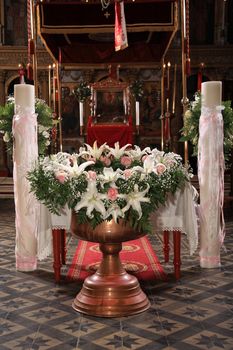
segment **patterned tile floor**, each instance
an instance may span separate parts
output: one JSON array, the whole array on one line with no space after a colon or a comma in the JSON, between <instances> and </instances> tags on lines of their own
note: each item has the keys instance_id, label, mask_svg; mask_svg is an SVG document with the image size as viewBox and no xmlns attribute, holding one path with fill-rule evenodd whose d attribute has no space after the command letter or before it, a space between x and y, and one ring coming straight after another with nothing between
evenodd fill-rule
<instances>
[{"instance_id":1,"label":"patterned tile floor","mask_svg":"<svg viewBox=\"0 0 233 350\"><path fill-rule=\"evenodd\" d=\"M54 283L52 264L52 260L48 259L40 264L38 271L30 273L15 272L14 249L15 230L14 225L14 205L12 200L0 200L0 339L0 350L69 350L73 349L80 350L135 350L180 349L184 350L215 349L233 349L233 223L232 209L226 213L227 223L226 245L227 251L222 253L222 267L218 269L200 269L197 254L190 258L184 236L182 247L182 279L176 283L173 278L173 265L164 264L160 237L152 237L151 240L155 250L168 275L168 281L151 281L141 285L148 295L152 305L149 310L136 316L117 318L100 318L85 316L73 311L70 304L81 287L79 282L68 282L64 279L59 286ZM74 249L77 243L75 238L68 237L69 243L68 265L71 260Z\"/></svg>"}]
</instances>

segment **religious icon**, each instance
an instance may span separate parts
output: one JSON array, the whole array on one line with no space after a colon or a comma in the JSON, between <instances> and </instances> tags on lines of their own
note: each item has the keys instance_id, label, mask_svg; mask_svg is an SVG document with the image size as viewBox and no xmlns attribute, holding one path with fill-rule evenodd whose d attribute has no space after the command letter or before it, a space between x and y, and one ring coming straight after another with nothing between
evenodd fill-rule
<instances>
[{"instance_id":1,"label":"religious icon","mask_svg":"<svg viewBox=\"0 0 233 350\"><path fill-rule=\"evenodd\" d=\"M96 116L98 116L103 120L107 119L110 121L111 118L115 118L117 117L124 116L124 108L123 95L123 91L97 91L97 103Z\"/></svg>"}]
</instances>

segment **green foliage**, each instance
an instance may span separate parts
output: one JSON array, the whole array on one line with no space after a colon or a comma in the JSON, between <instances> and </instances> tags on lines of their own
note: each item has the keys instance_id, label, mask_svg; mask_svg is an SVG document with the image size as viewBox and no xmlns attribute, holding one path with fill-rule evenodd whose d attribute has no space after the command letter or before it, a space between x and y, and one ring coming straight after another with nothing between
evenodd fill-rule
<instances>
[{"instance_id":1,"label":"green foliage","mask_svg":"<svg viewBox=\"0 0 233 350\"><path fill-rule=\"evenodd\" d=\"M4 106L0 106L0 132L4 134L3 138L4 140L7 144L7 151L12 152L13 146L12 124L12 123L14 112L14 104L10 103L8 103Z\"/></svg>"},{"instance_id":2,"label":"green foliage","mask_svg":"<svg viewBox=\"0 0 233 350\"><path fill-rule=\"evenodd\" d=\"M186 112L184 116L184 125L181 130L182 136L179 141L190 141L193 146L193 156L197 156L198 152L199 127L199 121L201 114L201 97L200 93L195 93L195 101L190 104L190 108ZM222 111L224 126L224 152L225 162L228 163L229 161L233 146L233 111L231 107L231 101L223 101L222 104L224 108Z\"/></svg>"},{"instance_id":3,"label":"green foliage","mask_svg":"<svg viewBox=\"0 0 233 350\"><path fill-rule=\"evenodd\" d=\"M50 140L50 131L53 125L52 110L44 101L40 99L35 99L35 112L38 116L37 115L38 127L38 150L40 155L43 155L46 151L47 148L50 143L49 138ZM0 106L0 132L4 134L3 139L6 143L7 147L7 151L11 154L13 150L13 142L12 125L14 113L14 98L9 98L5 106Z\"/></svg>"},{"instance_id":4,"label":"green foliage","mask_svg":"<svg viewBox=\"0 0 233 350\"><path fill-rule=\"evenodd\" d=\"M147 232L151 231L150 214L157 209L159 205L164 204L169 193L174 193L177 189L182 187L189 178L188 170L182 165L180 156L173 153L166 153L156 150L145 149L141 151L139 147L132 149L113 149L103 144L100 149L87 145L90 149L80 148L80 154L59 153L45 158L40 158L37 166L29 172L28 177L31 186L31 190L39 201L46 205L51 212L59 215L65 205L76 211L79 223L88 223L94 228L103 221L113 219L117 221L121 218L129 222L132 227ZM123 166L126 157L131 159L130 166ZM106 157L110 161L106 167ZM116 158L112 154L117 154Z\"/></svg>"}]
</instances>

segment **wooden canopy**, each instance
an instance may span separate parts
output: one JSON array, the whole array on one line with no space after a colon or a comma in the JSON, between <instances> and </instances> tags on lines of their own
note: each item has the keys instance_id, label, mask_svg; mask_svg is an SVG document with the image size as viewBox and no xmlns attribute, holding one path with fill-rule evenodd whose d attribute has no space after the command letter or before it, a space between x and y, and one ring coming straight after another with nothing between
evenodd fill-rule
<instances>
[{"instance_id":1,"label":"wooden canopy","mask_svg":"<svg viewBox=\"0 0 233 350\"><path fill-rule=\"evenodd\" d=\"M107 10L102 10L101 0L78 0L74 1L56 0L43 0L37 2L37 22L39 35L53 58L58 61L59 57L62 64L71 66L80 65L92 65L106 63L146 64L159 62L166 52L173 37L177 29L177 0L124 0L125 17L126 21L128 41L128 48L115 52L114 43L114 23L115 19L114 4L112 0Z\"/></svg>"}]
</instances>

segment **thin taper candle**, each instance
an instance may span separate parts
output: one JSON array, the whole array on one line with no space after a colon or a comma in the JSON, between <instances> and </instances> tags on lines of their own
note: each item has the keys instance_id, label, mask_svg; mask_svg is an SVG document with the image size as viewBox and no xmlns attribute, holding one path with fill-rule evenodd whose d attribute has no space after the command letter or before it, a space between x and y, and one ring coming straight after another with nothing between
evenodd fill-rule
<instances>
[{"instance_id":1,"label":"thin taper candle","mask_svg":"<svg viewBox=\"0 0 233 350\"><path fill-rule=\"evenodd\" d=\"M56 112L56 77L55 70L56 66L57 65L53 64L53 110L55 114Z\"/></svg>"},{"instance_id":2,"label":"thin taper candle","mask_svg":"<svg viewBox=\"0 0 233 350\"><path fill-rule=\"evenodd\" d=\"M51 65L49 65L48 68L48 102L50 108L51 106Z\"/></svg>"},{"instance_id":3,"label":"thin taper candle","mask_svg":"<svg viewBox=\"0 0 233 350\"><path fill-rule=\"evenodd\" d=\"M164 146L164 74L166 66L164 63L164 59L162 59L162 65L161 84L161 117L160 115L161 123L161 150L163 150Z\"/></svg>"},{"instance_id":4,"label":"thin taper candle","mask_svg":"<svg viewBox=\"0 0 233 350\"><path fill-rule=\"evenodd\" d=\"M62 132L62 122L61 107L62 109L61 102L61 79L60 74L59 65L57 62L56 66L57 80L57 88L58 110L59 128L59 137L60 149L61 153L63 149Z\"/></svg>"},{"instance_id":5,"label":"thin taper candle","mask_svg":"<svg viewBox=\"0 0 233 350\"><path fill-rule=\"evenodd\" d=\"M170 70L171 64L169 61L167 64L167 90L171 89L170 88Z\"/></svg>"},{"instance_id":6,"label":"thin taper candle","mask_svg":"<svg viewBox=\"0 0 233 350\"><path fill-rule=\"evenodd\" d=\"M177 68L177 64L175 64L174 68L174 72L173 87L173 92L172 107L172 112L174 115L175 111L176 95L176 82Z\"/></svg>"}]
</instances>

